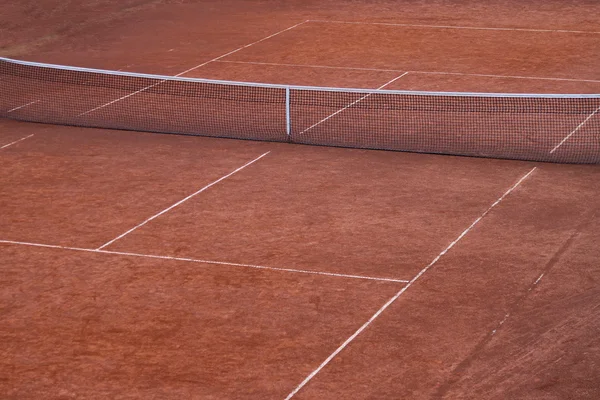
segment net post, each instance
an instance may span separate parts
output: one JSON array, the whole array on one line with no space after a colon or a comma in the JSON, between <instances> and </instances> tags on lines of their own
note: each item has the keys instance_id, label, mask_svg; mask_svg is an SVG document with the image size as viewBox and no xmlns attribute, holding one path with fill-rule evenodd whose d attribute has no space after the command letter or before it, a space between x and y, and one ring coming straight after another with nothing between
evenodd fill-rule
<instances>
[{"instance_id":1,"label":"net post","mask_svg":"<svg viewBox=\"0 0 600 400\"><path fill-rule=\"evenodd\" d=\"M286 86L286 114L286 132L289 137L291 133L291 126L290 105L290 87Z\"/></svg>"}]
</instances>

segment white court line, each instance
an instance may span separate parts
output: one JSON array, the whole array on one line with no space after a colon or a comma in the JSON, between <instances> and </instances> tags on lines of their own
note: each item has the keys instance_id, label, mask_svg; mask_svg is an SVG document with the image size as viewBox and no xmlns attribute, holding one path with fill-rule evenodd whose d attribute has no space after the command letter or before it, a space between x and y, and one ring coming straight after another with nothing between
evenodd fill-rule
<instances>
[{"instance_id":1,"label":"white court line","mask_svg":"<svg viewBox=\"0 0 600 400\"><path fill-rule=\"evenodd\" d=\"M534 283L533 285L535 286L536 285L540 282L544 275L544 273L542 273L537 279Z\"/></svg>"},{"instance_id":2,"label":"white court line","mask_svg":"<svg viewBox=\"0 0 600 400\"><path fill-rule=\"evenodd\" d=\"M243 46L239 48L217 57L174 75L175 77L179 77L196 69L235 53L269 39L288 31L308 22L308 20L306 20L261 39L249 44ZM165 80L161 80L161 81L116 99L87 111L78 115L80 117L108 106L145 91L165 82Z\"/></svg>"},{"instance_id":3,"label":"white court line","mask_svg":"<svg viewBox=\"0 0 600 400\"><path fill-rule=\"evenodd\" d=\"M324 361L297 386L286 398L286 400L290 399L296 394L334 358L343 350L380 315L405 292L420 278L431 268L468 233L495 207L507 196L512 192L538 168L536 166L521 178L486 210L466 229L436 257L435 257L431 263L424 268L387 302L366 322L352 335L344 342Z\"/></svg>"},{"instance_id":4,"label":"white court line","mask_svg":"<svg viewBox=\"0 0 600 400\"><path fill-rule=\"evenodd\" d=\"M508 319L511 316L510 311L506 313L504 317L492 331L491 330L490 336L494 336L497 332ZM526 298L526 297L542 279L544 275L544 273L542 273L536 280L528 289L524 297L522 298Z\"/></svg>"},{"instance_id":5,"label":"white court line","mask_svg":"<svg viewBox=\"0 0 600 400\"><path fill-rule=\"evenodd\" d=\"M189 69L175 76L179 76L192 71L208 64L219 60L230 55L269 39L288 31L293 29L308 22L310 22L306 20L280 31L273 34L264 38L249 44L243 46L237 49L220 56Z\"/></svg>"},{"instance_id":6,"label":"white court line","mask_svg":"<svg viewBox=\"0 0 600 400\"><path fill-rule=\"evenodd\" d=\"M318 275L332 277L368 280L381 281L399 283L408 283L408 280L345 274L287 268L282 268L248 264L209 260L196 259L184 257L177 257L114 251L73 247L56 245L43 244L18 241L0 240L0 244L7 244L66 250L93 253L116 255L131 257L135 257L175 261L193 263L239 267L284 272Z\"/></svg>"},{"instance_id":7,"label":"white court line","mask_svg":"<svg viewBox=\"0 0 600 400\"><path fill-rule=\"evenodd\" d=\"M563 138L561 142L553 148L550 152L552 154L557 150L568 140L577 132L593 117L600 111L600 107L599 107L593 112L583 121L570 133L564 138Z\"/></svg>"},{"instance_id":8,"label":"white court line","mask_svg":"<svg viewBox=\"0 0 600 400\"><path fill-rule=\"evenodd\" d=\"M429 74L450 75L469 76L484 77L499 78L520 79L541 80L558 81L577 82L600 83L600 80L585 79L567 78L541 77L532 76L508 75L483 74L469 73L452 72L434 71L410 71L419 74Z\"/></svg>"},{"instance_id":9,"label":"white court line","mask_svg":"<svg viewBox=\"0 0 600 400\"><path fill-rule=\"evenodd\" d=\"M96 249L100 250L106 247L129 234L137 229L183 203L208 189L218 183L224 180L233 175L252 164L264 157L270 153L269 151L250 161L226 175L207 185L197 191L174 204L160 212L147 219L141 223L115 238L107 242L101 246Z\"/></svg>"},{"instance_id":10,"label":"white court line","mask_svg":"<svg viewBox=\"0 0 600 400\"><path fill-rule=\"evenodd\" d=\"M424 71L410 70L409 73L414 74L430 74L449 75L468 76L485 77L498 78L519 79L542 80L558 81L579 82L600 83L600 80L566 78L539 77L533 76L522 76L502 75L488 74L466 73L455 72L435 71ZM314 68L329 69L350 70L383 72L405 72L406 70L393 69L373 68L350 67L342 66L332 66L305 64L278 63L262 62L240 61L220 60L216 62L223 63L243 64L264 65L277 66Z\"/></svg>"},{"instance_id":11,"label":"white court line","mask_svg":"<svg viewBox=\"0 0 600 400\"><path fill-rule=\"evenodd\" d=\"M491 336L495 335L496 333L501 327L508 319L510 317L510 313L507 313L504 317L492 331L490 335Z\"/></svg>"},{"instance_id":12,"label":"white court line","mask_svg":"<svg viewBox=\"0 0 600 400\"><path fill-rule=\"evenodd\" d=\"M261 62L243 61L219 60L216 62L223 63L248 64L259 65L281 66L298 67L316 68L331 69L354 70L366 71L387 72L405 72L405 70L388 69L368 68L355 67L339 66L330 66L320 65L304 64L282 63Z\"/></svg>"},{"instance_id":13,"label":"white court line","mask_svg":"<svg viewBox=\"0 0 600 400\"><path fill-rule=\"evenodd\" d=\"M40 100L36 100L31 102L30 102L21 106L16 107L8 111L7 112L7 113L11 113L20 109L27 107L36 103L40 102Z\"/></svg>"},{"instance_id":14,"label":"white court line","mask_svg":"<svg viewBox=\"0 0 600 400\"><path fill-rule=\"evenodd\" d=\"M393 23L377 22L345 21L331 20L309 20L308 22L326 23L345 24L370 25L398 26L403 27L427 28L440 29L451 29L474 30L505 31L531 32L552 33L566 33L589 34L600 34L600 31L587 31L577 30L555 29L516 28L504 27L488 27L466 26L440 25L414 24Z\"/></svg>"},{"instance_id":15,"label":"white court line","mask_svg":"<svg viewBox=\"0 0 600 400\"><path fill-rule=\"evenodd\" d=\"M324 122L339 114L347 109L360 102L372 95L374 93L368 93L357 100L342 108L312 125L299 133L302 134L314 128ZM404 73L398 76L376 89L376 90L380 90L399 79L408 74L408 72L404 72Z\"/></svg>"},{"instance_id":16,"label":"white court line","mask_svg":"<svg viewBox=\"0 0 600 400\"><path fill-rule=\"evenodd\" d=\"M25 137L24 137L15 141L2 146L0 149L3 149L15 144L22 141L27 139L35 135L33 134L30 135Z\"/></svg>"},{"instance_id":17,"label":"white court line","mask_svg":"<svg viewBox=\"0 0 600 400\"><path fill-rule=\"evenodd\" d=\"M104 104L84 112L78 115L77 117L81 117L88 114L118 102L145 91L165 82L165 80L163 80L143 88L128 94L116 99Z\"/></svg>"}]
</instances>

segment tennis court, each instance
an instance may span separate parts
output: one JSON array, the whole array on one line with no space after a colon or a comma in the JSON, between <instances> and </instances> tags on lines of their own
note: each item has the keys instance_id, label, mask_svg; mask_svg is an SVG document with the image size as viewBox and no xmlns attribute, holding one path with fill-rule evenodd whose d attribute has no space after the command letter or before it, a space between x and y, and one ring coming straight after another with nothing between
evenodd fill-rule
<instances>
[{"instance_id":1,"label":"tennis court","mask_svg":"<svg viewBox=\"0 0 600 400\"><path fill-rule=\"evenodd\" d=\"M435 6L389 2L321 3L238 1L192 3L103 1L71 13L56 2L46 1L47 12L35 27L25 4L8 8L5 40L0 50L0 147L0 338L0 391L6 399L128 398L253 399L594 399L600 396L598 319L600 266L600 98L598 6L583 2L566 9L557 3L533 3L529 13L515 13L516 4ZM72 15L72 27L62 29L57 15ZM448 98L438 92L469 92Z\"/></svg>"}]
</instances>

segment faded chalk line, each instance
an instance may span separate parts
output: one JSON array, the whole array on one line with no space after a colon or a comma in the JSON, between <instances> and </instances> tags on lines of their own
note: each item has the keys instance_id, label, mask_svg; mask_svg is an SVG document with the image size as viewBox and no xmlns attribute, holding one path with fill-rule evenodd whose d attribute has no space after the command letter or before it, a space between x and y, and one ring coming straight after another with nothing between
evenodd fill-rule
<instances>
[{"instance_id":1,"label":"faded chalk line","mask_svg":"<svg viewBox=\"0 0 600 400\"><path fill-rule=\"evenodd\" d=\"M539 285L544 277L550 273L553 269L562 259L574 242L575 239L584 228L592 223L596 214L595 210L589 218L584 218L582 222L571 234L563 244L551 257L546 264L542 271L532 284L508 306L506 312L503 317L488 334L483 337L472 349L470 353L465 357L449 371L449 377L443 384L439 385L437 390L432 396L432 398L439 399L446 398L446 395L458 377L463 375L466 370L471 366L473 362L498 332L507 322L511 316L517 313L523 306L531 294Z\"/></svg>"}]
</instances>

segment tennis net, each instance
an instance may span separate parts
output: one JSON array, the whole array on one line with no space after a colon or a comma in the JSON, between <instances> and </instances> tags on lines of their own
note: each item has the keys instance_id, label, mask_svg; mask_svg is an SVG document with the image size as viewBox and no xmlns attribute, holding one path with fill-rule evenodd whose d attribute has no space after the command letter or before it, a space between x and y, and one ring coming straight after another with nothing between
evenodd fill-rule
<instances>
[{"instance_id":1,"label":"tennis net","mask_svg":"<svg viewBox=\"0 0 600 400\"><path fill-rule=\"evenodd\" d=\"M332 146L551 162L600 164L600 95L547 95L426 92L327 88L234 82L111 71L29 62L0 58L0 117L35 122L78 126L299 143Z\"/></svg>"}]
</instances>

